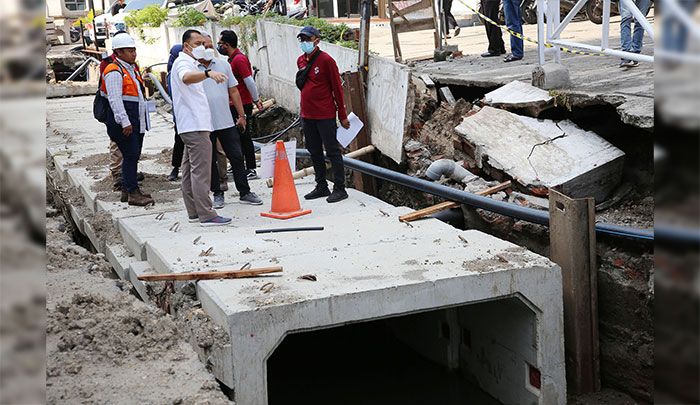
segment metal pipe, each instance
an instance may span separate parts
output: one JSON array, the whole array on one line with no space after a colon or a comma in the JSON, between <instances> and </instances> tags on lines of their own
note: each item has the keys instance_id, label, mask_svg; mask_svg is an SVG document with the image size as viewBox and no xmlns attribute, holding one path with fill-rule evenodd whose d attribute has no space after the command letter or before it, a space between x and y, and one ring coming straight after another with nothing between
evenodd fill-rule
<instances>
[{"instance_id":1,"label":"metal pipe","mask_svg":"<svg viewBox=\"0 0 700 405\"><path fill-rule=\"evenodd\" d=\"M359 160L343 157L344 164L349 168L379 178L417 190L463 204L534 223L549 226L549 212L520 206L516 204L496 200L449 187L373 165ZM597 223L596 232L603 235L615 236L647 241L655 241L654 229L641 229L603 223ZM700 245L700 232L682 230L670 228L663 228L662 230L664 236L680 243ZM310 157L309 151L303 149L297 149L297 157Z\"/></svg>"},{"instance_id":2,"label":"metal pipe","mask_svg":"<svg viewBox=\"0 0 700 405\"><path fill-rule=\"evenodd\" d=\"M168 104L173 105L172 101L170 97L164 89L161 84L159 78L152 73L149 72L148 75L154 83L155 84L157 89L163 98Z\"/></svg>"},{"instance_id":3,"label":"metal pipe","mask_svg":"<svg viewBox=\"0 0 700 405\"><path fill-rule=\"evenodd\" d=\"M544 18L545 8L545 4L544 0L537 0L537 24L538 32L537 30L538 46L538 61L540 66L546 63L545 56L545 23Z\"/></svg>"},{"instance_id":4,"label":"metal pipe","mask_svg":"<svg viewBox=\"0 0 700 405\"><path fill-rule=\"evenodd\" d=\"M609 48L609 35L610 19L610 15L611 5L610 0L604 0L603 2L602 21L602 25L601 29L602 34L601 41L601 49Z\"/></svg>"},{"instance_id":5,"label":"metal pipe","mask_svg":"<svg viewBox=\"0 0 700 405\"><path fill-rule=\"evenodd\" d=\"M643 62L654 63L654 57L652 56L610 49L602 49L598 46L596 46L575 42L560 40L552 40L551 44L569 48L579 48L607 55Z\"/></svg>"},{"instance_id":6,"label":"metal pipe","mask_svg":"<svg viewBox=\"0 0 700 405\"><path fill-rule=\"evenodd\" d=\"M552 35L554 37L559 37L562 32L575 17L589 0L579 0L575 5L565 17L563 21L557 26Z\"/></svg>"},{"instance_id":7,"label":"metal pipe","mask_svg":"<svg viewBox=\"0 0 700 405\"><path fill-rule=\"evenodd\" d=\"M101 63L96 59L92 57L88 57L68 78L64 81L72 81L77 75L83 71L90 62L96 63L98 65Z\"/></svg>"},{"instance_id":8,"label":"metal pipe","mask_svg":"<svg viewBox=\"0 0 700 405\"><path fill-rule=\"evenodd\" d=\"M283 228L263 229L255 230L255 234L276 233L286 232L309 231L320 231L324 230L324 226L318 226L314 227L295 227Z\"/></svg>"}]
</instances>

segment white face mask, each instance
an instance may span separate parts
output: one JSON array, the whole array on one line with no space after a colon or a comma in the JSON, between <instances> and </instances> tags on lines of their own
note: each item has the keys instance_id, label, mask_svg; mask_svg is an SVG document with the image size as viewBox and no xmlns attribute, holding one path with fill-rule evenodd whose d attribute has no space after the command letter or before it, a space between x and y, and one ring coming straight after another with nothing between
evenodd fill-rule
<instances>
[{"instance_id":1,"label":"white face mask","mask_svg":"<svg viewBox=\"0 0 700 405\"><path fill-rule=\"evenodd\" d=\"M204 59L206 49L203 44L192 49L192 56L196 59Z\"/></svg>"},{"instance_id":2,"label":"white face mask","mask_svg":"<svg viewBox=\"0 0 700 405\"><path fill-rule=\"evenodd\" d=\"M216 50L212 48L207 48L205 51L205 53L203 59L209 61L213 60L214 59L216 54Z\"/></svg>"}]
</instances>

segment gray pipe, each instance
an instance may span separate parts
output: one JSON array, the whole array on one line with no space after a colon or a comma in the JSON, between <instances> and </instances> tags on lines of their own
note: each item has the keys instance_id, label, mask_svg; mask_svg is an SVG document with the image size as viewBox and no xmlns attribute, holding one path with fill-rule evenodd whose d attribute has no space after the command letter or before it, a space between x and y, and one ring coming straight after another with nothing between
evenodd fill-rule
<instances>
[{"instance_id":1,"label":"gray pipe","mask_svg":"<svg viewBox=\"0 0 700 405\"><path fill-rule=\"evenodd\" d=\"M426 176L432 180L435 181L439 180L442 176L448 177L458 182L467 183L475 179L478 176L476 176L454 161L447 159L441 159L431 163L426 172Z\"/></svg>"},{"instance_id":2,"label":"gray pipe","mask_svg":"<svg viewBox=\"0 0 700 405\"><path fill-rule=\"evenodd\" d=\"M158 77L154 75L155 74L149 72L148 75L154 83L157 89L163 98L168 104L173 105L172 101L170 97L164 89L161 84Z\"/></svg>"},{"instance_id":3,"label":"gray pipe","mask_svg":"<svg viewBox=\"0 0 700 405\"><path fill-rule=\"evenodd\" d=\"M71 81L81 72L85 69L87 65L91 62L95 63L99 65L100 63L98 60L92 57L88 57L68 78L64 81Z\"/></svg>"}]
</instances>

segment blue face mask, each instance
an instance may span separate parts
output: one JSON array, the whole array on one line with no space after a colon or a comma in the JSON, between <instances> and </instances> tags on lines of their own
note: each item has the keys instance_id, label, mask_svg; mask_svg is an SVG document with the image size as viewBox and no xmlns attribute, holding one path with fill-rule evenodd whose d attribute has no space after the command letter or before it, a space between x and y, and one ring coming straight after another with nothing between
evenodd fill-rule
<instances>
[{"instance_id":1,"label":"blue face mask","mask_svg":"<svg viewBox=\"0 0 700 405\"><path fill-rule=\"evenodd\" d=\"M308 54L312 53L315 47L314 43L310 41L302 41L304 42L300 42L300 48L304 53Z\"/></svg>"},{"instance_id":2,"label":"blue face mask","mask_svg":"<svg viewBox=\"0 0 700 405\"><path fill-rule=\"evenodd\" d=\"M217 48L218 52L222 55L224 56L228 56L228 55L224 50L223 46L222 45L218 45Z\"/></svg>"}]
</instances>

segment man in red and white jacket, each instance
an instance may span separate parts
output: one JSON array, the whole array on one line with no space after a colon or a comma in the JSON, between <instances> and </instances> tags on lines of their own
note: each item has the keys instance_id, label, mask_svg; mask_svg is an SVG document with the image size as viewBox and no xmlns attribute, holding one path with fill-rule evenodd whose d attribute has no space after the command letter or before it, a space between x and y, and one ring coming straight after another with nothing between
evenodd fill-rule
<instances>
[{"instance_id":1,"label":"man in red and white jacket","mask_svg":"<svg viewBox=\"0 0 700 405\"><path fill-rule=\"evenodd\" d=\"M305 200L326 197L329 203L334 203L345 199L349 196L345 190L345 177L342 156L342 148L336 137L337 126L336 117L340 120L341 125L345 128L349 128L350 124L348 120L341 81L337 64L332 57L318 48L320 40L320 33L316 28L308 26L302 29L298 36L301 50L305 53L297 59L297 66L300 70L306 68L309 63L313 61L301 92L301 117L306 146L310 153L315 171L316 188L305 196ZM333 174L334 188L331 194L326 179L326 167L323 152L324 147L330 161Z\"/></svg>"}]
</instances>

